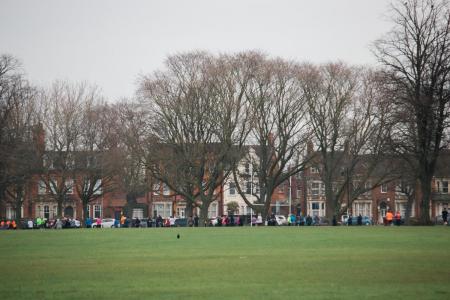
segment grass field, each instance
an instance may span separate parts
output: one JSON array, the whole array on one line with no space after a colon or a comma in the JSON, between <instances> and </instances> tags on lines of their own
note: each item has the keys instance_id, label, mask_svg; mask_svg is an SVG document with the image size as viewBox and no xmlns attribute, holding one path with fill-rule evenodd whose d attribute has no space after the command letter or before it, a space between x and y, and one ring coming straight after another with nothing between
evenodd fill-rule
<instances>
[{"instance_id":1,"label":"grass field","mask_svg":"<svg viewBox=\"0 0 450 300\"><path fill-rule=\"evenodd\" d=\"M129 229L4 231L0 232L0 298L6 299L229 299L450 299L450 227L298 227ZM179 232L181 239L175 238Z\"/></svg>"}]
</instances>

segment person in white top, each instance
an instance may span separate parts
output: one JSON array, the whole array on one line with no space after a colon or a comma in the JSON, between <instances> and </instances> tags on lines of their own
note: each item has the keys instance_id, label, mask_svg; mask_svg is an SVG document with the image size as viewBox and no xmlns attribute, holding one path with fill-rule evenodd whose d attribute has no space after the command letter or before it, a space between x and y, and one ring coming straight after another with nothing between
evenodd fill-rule
<instances>
[{"instance_id":1,"label":"person in white top","mask_svg":"<svg viewBox=\"0 0 450 300\"><path fill-rule=\"evenodd\" d=\"M177 219L172 216L170 216L169 221L171 227L174 227L175 225L175 220Z\"/></svg>"}]
</instances>

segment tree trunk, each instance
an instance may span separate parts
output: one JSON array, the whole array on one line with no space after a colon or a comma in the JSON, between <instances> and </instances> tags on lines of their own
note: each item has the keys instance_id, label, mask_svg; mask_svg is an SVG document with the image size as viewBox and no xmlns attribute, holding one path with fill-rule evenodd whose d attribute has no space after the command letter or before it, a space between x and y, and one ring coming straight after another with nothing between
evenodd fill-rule
<instances>
[{"instance_id":1,"label":"tree trunk","mask_svg":"<svg viewBox=\"0 0 450 300\"><path fill-rule=\"evenodd\" d=\"M326 217L331 223L331 221L335 215L337 219L337 207L336 198L334 195L331 182L325 182L325 186L326 206Z\"/></svg>"},{"instance_id":2,"label":"tree trunk","mask_svg":"<svg viewBox=\"0 0 450 300\"><path fill-rule=\"evenodd\" d=\"M428 176L424 176L420 178L421 189L422 195L420 205L420 221L421 225L432 225L431 221L430 220L430 214L429 212L430 206L429 204L431 196L431 177L429 178Z\"/></svg>"},{"instance_id":3,"label":"tree trunk","mask_svg":"<svg viewBox=\"0 0 450 300\"><path fill-rule=\"evenodd\" d=\"M61 219L63 216L63 210L62 212L63 203L64 199L62 197L58 197L57 202L57 218Z\"/></svg>"},{"instance_id":4,"label":"tree trunk","mask_svg":"<svg viewBox=\"0 0 450 300\"><path fill-rule=\"evenodd\" d=\"M208 212L208 205L202 204L200 207L199 225L200 226L204 226L206 220L207 224L209 223Z\"/></svg>"},{"instance_id":5,"label":"tree trunk","mask_svg":"<svg viewBox=\"0 0 450 300\"><path fill-rule=\"evenodd\" d=\"M416 192L412 192L413 194L407 194L407 202L405 216L405 225L410 225L410 219L412 207L412 204L414 200L414 193Z\"/></svg>"},{"instance_id":6,"label":"tree trunk","mask_svg":"<svg viewBox=\"0 0 450 300\"><path fill-rule=\"evenodd\" d=\"M188 200L186 200L185 217L187 218L192 217L193 219L193 206L192 201Z\"/></svg>"},{"instance_id":7,"label":"tree trunk","mask_svg":"<svg viewBox=\"0 0 450 300\"><path fill-rule=\"evenodd\" d=\"M261 212L262 225L265 225L268 218L269 213L270 209L271 199L267 199L265 202L265 204Z\"/></svg>"},{"instance_id":8,"label":"tree trunk","mask_svg":"<svg viewBox=\"0 0 450 300\"><path fill-rule=\"evenodd\" d=\"M23 202L23 187L24 186L20 185L18 186L17 187L17 192L15 204L15 219L17 227L18 229L20 225L21 213Z\"/></svg>"},{"instance_id":9,"label":"tree trunk","mask_svg":"<svg viewBox=\"0 0 450 300\"><path fill-rule=\"evenodd\" d=\"M85 224L86 224L87 206L87 202L86 201L82 199L82 215L80 227L83 228L87 227L86 226Z\"/></svg>"}]
</instances>

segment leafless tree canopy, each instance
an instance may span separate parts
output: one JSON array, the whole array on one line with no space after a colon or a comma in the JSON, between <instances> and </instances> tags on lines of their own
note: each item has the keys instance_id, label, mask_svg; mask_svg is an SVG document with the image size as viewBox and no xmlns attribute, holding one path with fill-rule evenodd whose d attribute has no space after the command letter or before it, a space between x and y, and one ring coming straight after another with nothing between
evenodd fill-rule
<instances>
[{"instance_id":1,"label":"leafless tree canopy","mask_svg":"<svg viewBox=\"0 0 450 300\"><path fill-rule=\"evenodd\" d=\"M277 59L270 59L258 53L255 57L253 76L246 94L250 102L249 113L252 117L251 132L249 136L248 143L254 152L247 151L244 161L251 165L250 170L241 170L236 166L233 170L233 176L238 192L249 206L261 213L264 220L268 214L274 191L291 176L301 171L305 163L303 154L310 132L309 122L306 117L307 110L304 94L301 89L301 68L293 62ZM250 195L256 198L256 205L248 199ZM250 182L251 188L247 188Z\"/></svg>"},{"instance_id":2,"label":"leafless tree canopy","mask_svg":"<svg viewBox=\"0 0 450 300\"><path fill-rule=\"evenodd\" d=\"M0 201L4 201L12 205L16 212L16 219L20 218L20 212L23 204L26 191L26 184L31 178L35 170L37 158L35 150L33 146L33 133L38 122L37 105L37 89L31 86L21 73L20 64L14 57L7 55L2 55L0 58Z\"/></svg>"},{"instance_id":3,"label":"leafless tree canopy","mask_svg":"<svg viewBox=\"0 0 450 300\"><path fill-rule=\"evenodd\" d=\"M342 63L333 63L320 66L304 65L302 86L308 105L309 112L308 116L313 128L313 137L311 141L318 149L313 159L325 185L325 192L327 203L327 214L329 218L338 214L343 206L347 207L351 201L363 193L384 181L391 170L384 168L385 172L375 168L386 158L384 151L386 147L386 138L390 128L387 119L387 107L383 101L382 85L377 72L366 68L360 68L350 67ZM344 202L344 195L347 196Z\"/></svg>"},{"instance_id":4,"label":"leafless tree canopy","mask_svg":"<svg viewBox=\"0 0 450 300\"><path fill-rule=\"evenodd\" d=\"M392 105L396 126L393 132L392 140L395 150L403 155L415 170L421 185L422 197L420 206L422 212L421 219L422 223L429 223L429 202L431 190L431 180L434 172L436 160L440 150L447 142L443 138L443 132L448 126L448 112L450 96L449 90L450 54L450 7L448 1L434 0L410 0L396 2L392 7L392 20L394 24L392 31L376 43L375 53L385 68L391 95Z\"/></svg>"},{"instance_id":5,"label":"leafless tree canopy","mask_svg":"<svg viewBox=\"0 0 450 300\"><path fill-rule=\"evenodd\" d=\"M39 173L41 183L45 185L51 196L58 205L58 217L62 216L63 204L71 200L69 196L75 189L81 198L84 212L89 203L97 198L103 192L108 190L112 175L112 160L106 165L107 158L106 154L108 134L103 123L105 119L102 115L105 106L96 86L91 86L85 83L73 84L66 82L55 82L49 90L42 92L42 122L45 133L46 152L42 153L43 163Z\"/></svg>"},{"instance_id":6,"label":"leafless tree canopy","mask_svg":"<svg viewBox=\"0 0 450 300\"><path fill-rule=\"evenodd\" d=\"M202 52L193 52L173 56L168 58L165 71L158 72L142 80L140 91L143 99L143 108L149 112L151 125L149 150L147 163L154 180L164 182L174 191L186 199L187 213L191 212L194 206L200 207L201 219L206 219L210 203L216 200L222 181L227 175L235 161L239 160L242 146L249 131L246 91L251 76L252 54L241 54L234 56L225 55L215 56Z\"/></svg>"}]
</instances>

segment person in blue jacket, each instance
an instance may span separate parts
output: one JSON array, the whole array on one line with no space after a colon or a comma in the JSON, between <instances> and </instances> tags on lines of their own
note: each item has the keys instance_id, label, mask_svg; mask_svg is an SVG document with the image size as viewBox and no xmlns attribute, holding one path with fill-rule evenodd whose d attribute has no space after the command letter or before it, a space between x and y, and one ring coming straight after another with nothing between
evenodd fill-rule
<instances>
[{"instance_id":1,"label":"person in blue jacket","mask_svg":"<svg viewBox=\"0 0 450 300\"><path fill-rule=\"evenodd\" d=\"M91 228L92 226L92 220L89 216L85 221L86 228Z\"/></svg>"}]
</instances>

